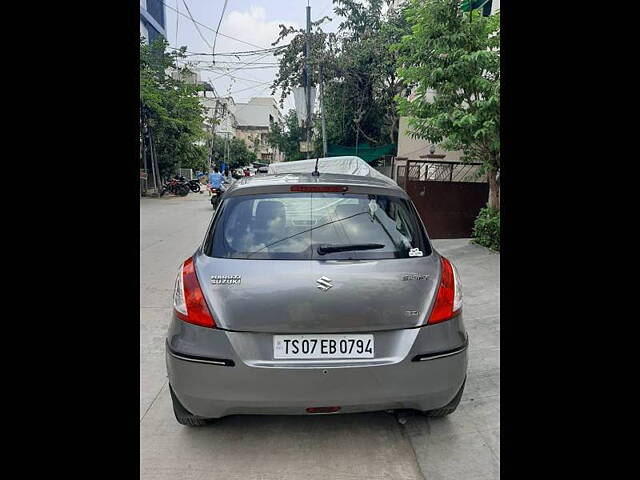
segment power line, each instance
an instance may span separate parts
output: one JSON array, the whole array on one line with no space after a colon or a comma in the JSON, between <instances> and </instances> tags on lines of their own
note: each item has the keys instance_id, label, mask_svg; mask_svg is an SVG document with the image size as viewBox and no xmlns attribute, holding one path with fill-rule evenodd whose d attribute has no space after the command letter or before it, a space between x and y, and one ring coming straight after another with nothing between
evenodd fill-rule
<instances>
[{"instance_id":1,"label":"power line","mask_svg":"<svg viewBox=\"0 0 640 480\"><path fill-rule=\"evenodd\" d=\"M221 16L216 30L216 34L214 38L214 41L212 51L212 59L215 63L215 47L221 23L227 6L228 0L225 0Z\"/></svg>"},{"instance_id":2,"label":"power line","mask_svg":"<svg viewBox=\"0 0 640 480\"><path fill-rule=\"evenodd\" d=\"M192 15L186 2L186 0L183 0L184 6L186 7L188 14L189 17L194 24L195 27L203 41L206 43L209 48L213 48L212 47L202 33L198 25L198 22L195 21ZM176 10L175 11L180 15L180 11ZM165 6L167 6L166 3Z\"/></svg>"},{"instance_id":3,"label":"power line","mask_svg":"<svg viewBox=\"0 0 640 480\"><path fill-rule=\"evenodd\" d=\"M265 82L257 80L249 79L232 75L228 74L227 76L236 80L240 80L244 81L253 82L259 84L267 83L271 83L271 81L267 82ZM200 68L197 70L202 71L214 71L208 68Z\"/></svg>"},{"instance_id":4,"label":"power line","mask_svg":"<svg viewBox=\"0 0 640 480\"><path fill-rule=\"evenodd\" d=\"M236 65L243 65L247 62L220 61L216 61L215 65L221 64ZM189 60L188 63L191 64L200 64L204 63L207 64L214 64L209 60ZM273 62L256 62L251 65L260 65L279 66L279 63Z\"/></svg>"},{"instance_id":5,"label":"power line","mask_svg":"<svg viewBox=\"0 0 640 480\"><path fill-rule=\"evenodd\" d=\"M253 44L225 34L217 33L222 36L254 47L265 50L265 48L261 46ZM175 11L178 14L187 17L187 16L179 12L174 8L161 1L160 1L163 5L171 10ZM195 23L208 29L213 32L217 31L216 30L206 25L196 21L192 19L194 23Z\"/></svg>"},{"instance_id":6,"label":"power line","mask_svg":"<svg viewBox=\"0 0 640 480\"><path fill-rule=\"evenodd\" d=\"M216 53L215 56L230 56L234 57L243 56L254 56L265 53L274 53L278 50L284 48L289 45L284 46L276 47L268 49L249 51L230 52L222 53ZM200 53L198 52L194 52L185 49L184 52L190 56L209 56L212 54L205 52ZM180 50L186 46L177 47L170 45L166 47L172 50Z\"/></svg>"},{"instance_id":7,"label":"power line","mask_svg":"<svg viewBox=\"0 0 640 480\"><path fill-rule=\"evenodd\" d=\"M178 42L178 36L179 24L179 20L180 16L178 15L176 15L176 45ZM176 0L176 11L178 11L178 7L179 5L178 0Z\"/></svg>"},{"instance_id":8,"label":"power line","mask_svg":"<svg viewBox=\"0 0 640 480\"><path fill-rule=\"evenodd\" d=\"M258 65L256 66L244 66L230 70L226 73L234 72L240 70L245 70L278 69L277 65ZM238 64L221 65L215 64L217 65L208 65L194 66L194 68L207 69L214 71L219 71L221 72L232 67ZM217 70L211 70L215 68ZM244 65L243 63L239 65Z\"/></svg>"},{"instance_id":9,"label":"power line","mask_svg":"<svg viewBox=\"0 0 640 480\"><path fill-rule=\"evenodd\" d=\"M234 91L235 92L229 92L228 96L229 95L239 93L247 90L254 89L258 88L257 84L256 86L253 86L247 87L243 89ZM261 89L260 92L264 91L268 86L271 82L261 82L266 85L266 86Z\"/></svg>"},{"instance_id":10,"label":"power line","mask_svg":"<svg viewBox=\"0 0 640 480\"><path fill-rule=\"evenodd\" d=\"M235 58L244 57L251 57L259 55L263 53L270 53L274 54L277 53L277 50L268 50L264 51L260 51L256 53L247 54L225 53L216 53L215 56L226 57L237 57ZM190 54L187 56L210 56L210 53L197 53L185 51L185 52Z\"/></svg>"},{"instance_id":11,"label":"power line","mask_svg":"<svg viewBox=\"0 0 640 480\"><path fill-rule=\"evenodd\" d=\"M217 79L221 78L227 74L234 72L241 69L249 69L246 67L239 67L235 69L228 72L227 73L213 79L213 81L217 80ZM253 61L245 63L244 65L250 65L254 62L256 62L262 58L270 54L267 53L257 58ZM265 67L254 67L250 69L254 69L263 68ZM276 68L274 67L266 67L269 68Z\"/></svg>"}]
</instances>

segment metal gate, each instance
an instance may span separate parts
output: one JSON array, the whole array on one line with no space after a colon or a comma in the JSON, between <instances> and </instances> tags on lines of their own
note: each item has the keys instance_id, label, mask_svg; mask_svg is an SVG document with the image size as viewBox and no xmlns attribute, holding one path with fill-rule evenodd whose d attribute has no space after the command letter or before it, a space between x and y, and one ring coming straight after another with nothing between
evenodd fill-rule
<instances>
[{"instance_id":1,"label":"metal gate","mask_svg":"<svg viewBox=\"0 0 640 480\"><path fill-rule=\"evenodd\" d=\"M481 163L471 163L417 160L408 160L406 166L398 166L396 172L397 183L408 193L415 205L426 227L430 238L434 239L453 238L468 238L472 236L473 224L479 212L487 203L489 188L485 175L480 174Z\"/></svg>"}]
</instances>

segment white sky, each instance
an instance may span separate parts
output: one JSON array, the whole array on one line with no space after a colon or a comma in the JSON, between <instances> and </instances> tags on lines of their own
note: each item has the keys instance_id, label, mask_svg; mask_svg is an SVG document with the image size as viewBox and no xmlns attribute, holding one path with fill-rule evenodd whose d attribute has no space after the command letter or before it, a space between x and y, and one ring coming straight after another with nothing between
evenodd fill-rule
<instances>
[{"instance_id":1,"label":"white sky","mask_svg":"<svg viewBox=\"0 0 640 480\"><path fill-rule=\"evenodd\" d=\"M306 12L307 0L229 0L220 28L215 48L217 53L222 53L271 48L280 31L279 24L291 25L297 28L306 25ZM231 95L237 103L247 102L253 96L271 96L269 85L273 80L277 72L277 65L264 65L278 60L270 54L259 59L261 55L246 57L216 57L217 64L214 68L211 63L211 56L197 56L188 58L202 60L197 66L207 68L199 71L202 80L210 81L220 95ZM196 53L208 53L212 50L201 37L190 18L184 4L185 1L194 19L210 28L198 25L201 32L209 44L213 45L215 33L224 4L224 0L165 0L167 40L171 46L186 46L188 51ZM326 23L323 27L326 32L336 31L340 20L333 12L332 0L309 0L312 20L328 15L332 17L332 23ZM238 62L256 62L252 65L246 65L240 70L234 71L240 64L226 64L221 61ZM285 102L284 113L295 106L291 95ZM182 15L178 15L175 10L179 10ZM221 34L236 38L228 38ZM279 100L278 91L275 96Z\"/></svg>"}]
</instances>

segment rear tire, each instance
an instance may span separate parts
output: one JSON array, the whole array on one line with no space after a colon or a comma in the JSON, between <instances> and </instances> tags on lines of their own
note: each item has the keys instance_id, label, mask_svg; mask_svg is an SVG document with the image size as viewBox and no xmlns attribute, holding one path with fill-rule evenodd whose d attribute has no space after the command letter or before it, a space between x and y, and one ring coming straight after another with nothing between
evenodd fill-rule
<instances>
[{"instance_id":1,"label":"rear tire","mask_svg":"<svg viewBox=\"0 0 640 480\"><path fill-rule=\"evenodd\" d=\"M457 408L460 402L466 382L466 376L462 385L457 393L450 403L445 406L441 408L428 411L424 412L425 415L436 418L446 416L454 412Z\"/></svg>"},{"instance_id":2,"label":"rear tire","mask_svg":"<svg viewBox=\"0 0 640 480\"><path fill-rule=\"evenodd\" d=\"M176 397L171 385L169 385L173 408L176 419L182 425L195 427L198 426L203 426L211 422L210 420L192 414L185 409Z\"/></svg>"},{"instance_id":3,"label":"rear tire","mask_svg":"<svg viewBox=\"0 0 640 480\"><path fill-rule=\"evenodd\" d=\"M190 188L185 184L179 185L177 193L182 197L186 196L190 192Z\"/></svg>"}]
</instances>

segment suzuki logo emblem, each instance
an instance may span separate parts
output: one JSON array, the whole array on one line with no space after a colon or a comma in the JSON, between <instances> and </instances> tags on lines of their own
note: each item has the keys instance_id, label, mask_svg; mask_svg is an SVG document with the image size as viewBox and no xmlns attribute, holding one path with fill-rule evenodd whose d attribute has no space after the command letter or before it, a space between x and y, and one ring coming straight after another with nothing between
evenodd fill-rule
<instances>
[{"instance_id":1,"label":"suzuki logo emblem","mask_svg":"<svg viewBox=\"0 0 640 480\"><path fill-rule=\"evenodd\" d=\"M323 276L315 281L318 283L317 288L323 291L326 291L332 288L331 279L325 276Z\"/></svg>"}]
</instances>

